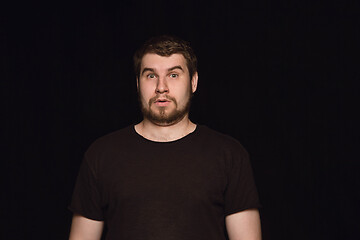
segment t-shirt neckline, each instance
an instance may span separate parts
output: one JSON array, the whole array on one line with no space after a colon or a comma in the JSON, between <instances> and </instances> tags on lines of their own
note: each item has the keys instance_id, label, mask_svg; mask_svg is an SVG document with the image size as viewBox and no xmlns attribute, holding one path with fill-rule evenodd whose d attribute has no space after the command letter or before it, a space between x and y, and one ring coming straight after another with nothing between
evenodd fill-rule
<instances>
[{"instance_id":1,"label":"t-shirt neckline","mask_svg":"<svg viewBox=\"0 0 360 240\"><path fill-rule=\"evenodd\" d=\"M188 134L180 138L175 140L169 141L164 142L151 140L146 138L138 133L135 129L135 124L134 124L132 125L131 126L131 131L136 137L137 138L145 142L146 142L154 144L160 144L164 145L169 144L173 144L182 142L187 141L191 139L198 134L200 126L199 124L196 124L195 130L194 130Z\"/></svg>"}]
</instances>

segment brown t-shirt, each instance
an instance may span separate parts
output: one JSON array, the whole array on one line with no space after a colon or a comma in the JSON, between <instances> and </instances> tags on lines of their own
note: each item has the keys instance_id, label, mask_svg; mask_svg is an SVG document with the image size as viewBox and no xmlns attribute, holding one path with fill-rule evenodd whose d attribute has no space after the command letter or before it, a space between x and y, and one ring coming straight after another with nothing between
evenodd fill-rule
<instances>
[{"instance_id":1,"label":"brown t-shirt","mask_svg":"<svg viewBox=\"0 0 360 240\"><path fill-rule=\"evenodd\" d=\"M242 211L247 209L260 207L258 196L247 152L238 141L226 135L221 134L204 126L198 125L194 132L178 140L170 142L156 142L148 140L137 134L133 125L105 136L94 142L87 151L76 183L70 210L90 219L105 221L107 228L106 240L120 239L131 240L220 240L227 239L225 221L227 215Z\"/></svg>"}]
</instances>

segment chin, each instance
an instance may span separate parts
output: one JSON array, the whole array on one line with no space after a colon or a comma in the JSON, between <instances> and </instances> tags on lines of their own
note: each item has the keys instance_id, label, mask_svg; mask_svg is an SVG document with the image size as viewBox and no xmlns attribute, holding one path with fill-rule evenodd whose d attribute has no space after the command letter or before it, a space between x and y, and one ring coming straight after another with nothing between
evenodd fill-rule
<instances>
[{"instance_id":1,"label":"chin","mask_svg":"<svg viewBox=\"0 0 360 240\"><path fill-rule=\"evenodd\" d=\"M144 119L145 118L154 124L160 126L170 126L175 124L181 121L188 113L189 112L184 111L174 110L170 112L165 110L163 111L157 111L156 113L150 110L151 111L145 110L146 111L143 110Z\"/></svg>"}]
</instances>

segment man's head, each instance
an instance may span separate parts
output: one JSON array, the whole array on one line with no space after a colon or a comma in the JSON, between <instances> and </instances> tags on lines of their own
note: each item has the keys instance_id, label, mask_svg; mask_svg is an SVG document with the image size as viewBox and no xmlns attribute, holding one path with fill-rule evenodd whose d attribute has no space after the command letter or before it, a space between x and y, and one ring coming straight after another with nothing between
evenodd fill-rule
<instances>
[{"instance_id":1,"label":"man's head","mask_svg":"<svg viewBox=\"0 0 360 240\"><path fill-rule=\"evenodd\" d=\"M167 36L161 36L149 40L134 54L134 66L137 79L137 84L141 108L145 119L157 125L164 126L172 125L182 120L188 114L190 107L191 97L196 90L198 77L196 65L197 63L196 57L188 43L178 38Z\"/></svg>"},{"instance_id":2,"label":"man's head","mask_svg":"<svg viewBox=\"0 0 360 240\"><path fill-rule=\"evenodd\" d=\"M189 71L190 77L191 79L197 71L197 58L192 49L189 43L185 41L174 36L162 35L164 36L154 37L145 42L135 53L133 58L134 64L134 69L137 79L139 78L140 74L142 58L143 58L145 54L152 53L162 56L167 57L175 53L182 54L186 61L187 67Z\"/></svg>"}]
</instances>

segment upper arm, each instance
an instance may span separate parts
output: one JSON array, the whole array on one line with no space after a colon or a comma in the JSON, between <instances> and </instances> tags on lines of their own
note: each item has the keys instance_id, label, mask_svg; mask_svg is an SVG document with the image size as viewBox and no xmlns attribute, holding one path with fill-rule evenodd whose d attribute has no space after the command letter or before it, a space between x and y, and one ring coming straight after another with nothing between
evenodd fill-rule
<instances>
[{"instance_id":1,"label":"upper arm","mask_svg":"<svg viewBox=\"0 0 360 240\"><path fill-rule=\"evenodd\" d=\"M242 211L234 214L228 215L225 220L228 234L230 240L240 240L244 239L249 240L261 240L261 233L260 218L259 213L257 209L250 209L248 210Z\"/></svg>"},{"instance_id":2,"label":"upper arm","mask_svg":"<svg viewBox=\"0 0 360 240\"><path fill-rule=\"evenodd\" d=\"M104 225L104 221L98 221L89 219L77 214L74 214L72 222L71 230L69 240L100 240L101 238L102 233Z\"/></svg>"}]
</instances>

